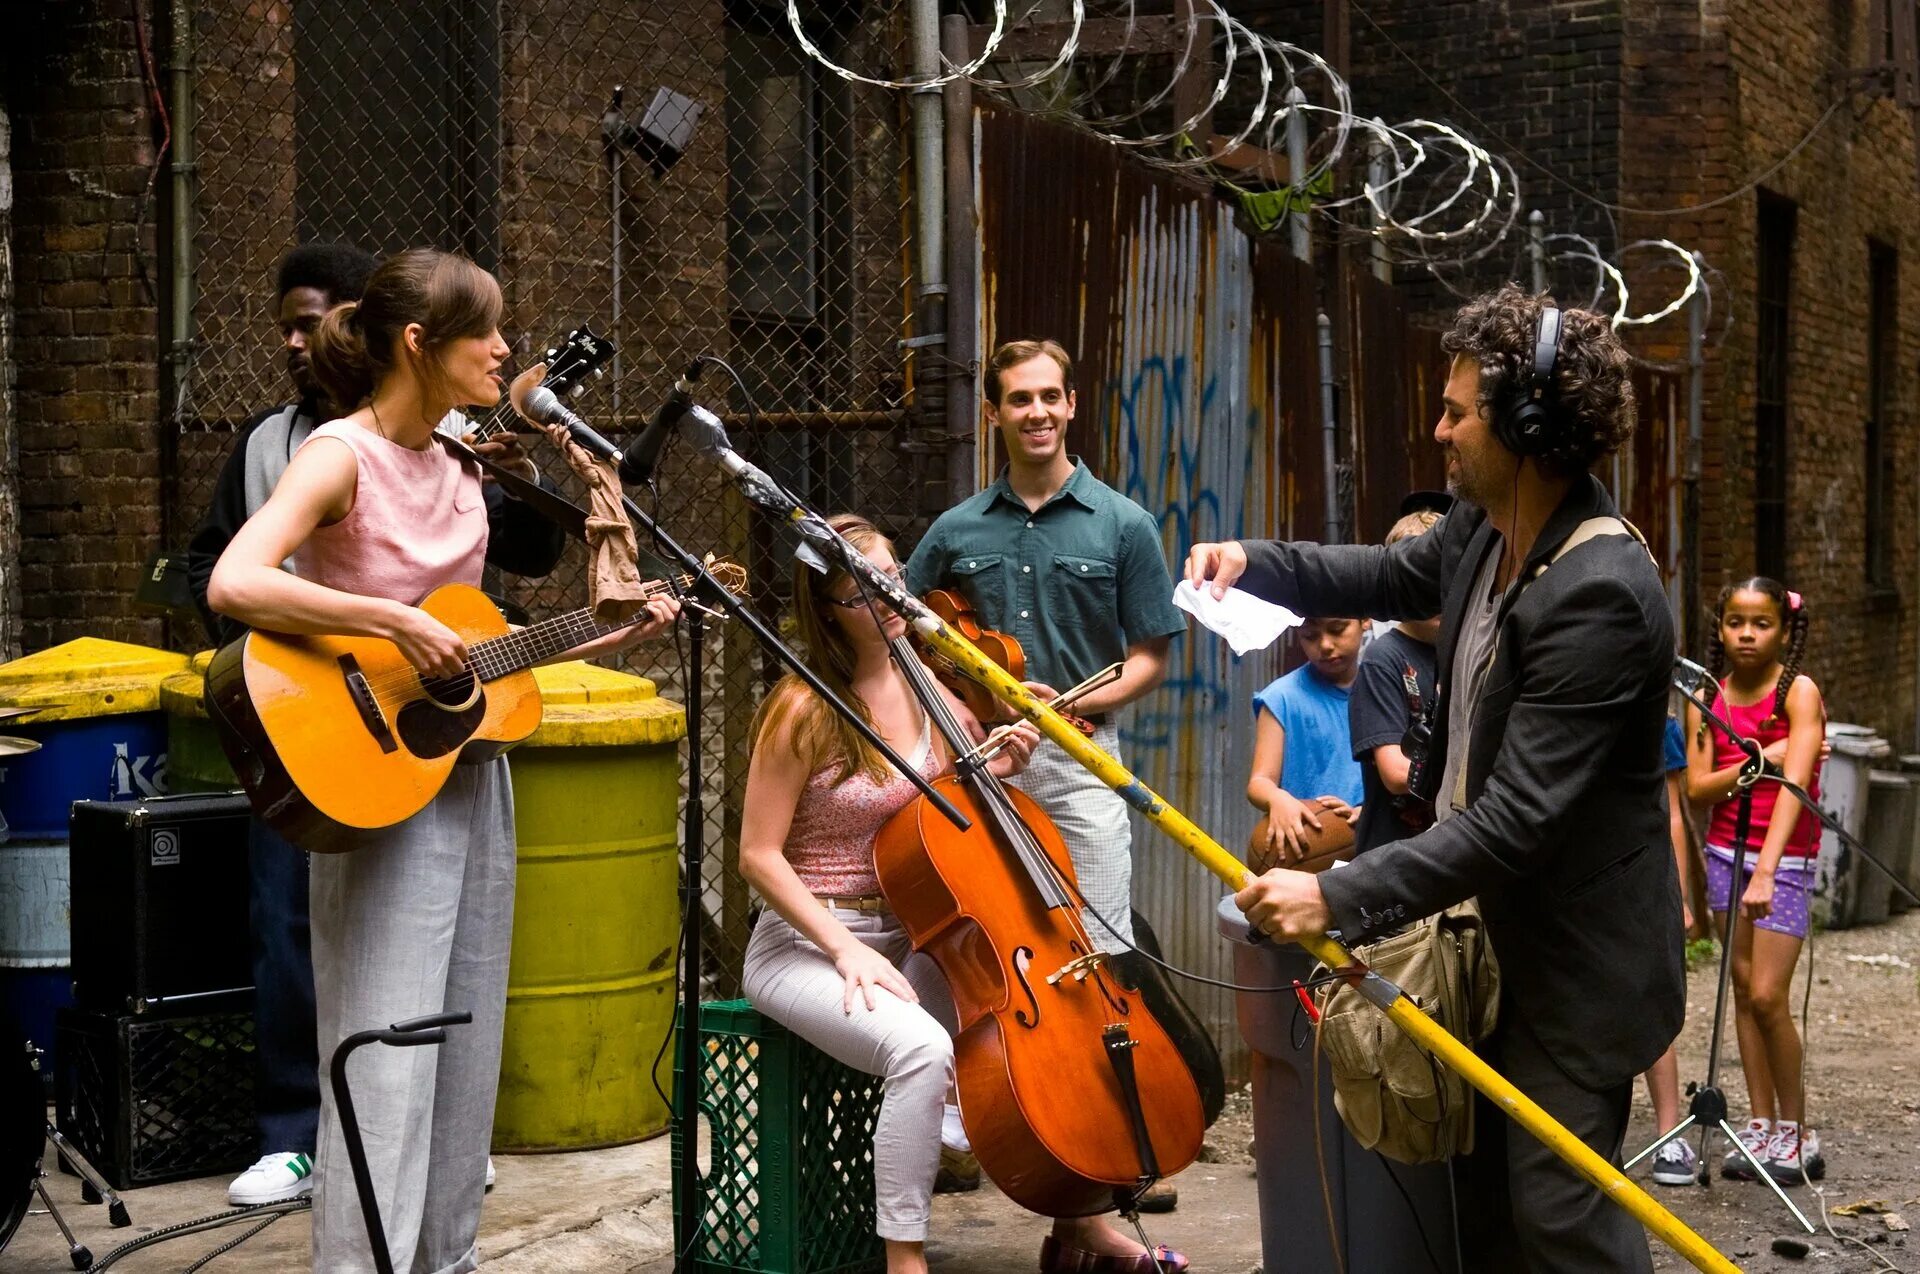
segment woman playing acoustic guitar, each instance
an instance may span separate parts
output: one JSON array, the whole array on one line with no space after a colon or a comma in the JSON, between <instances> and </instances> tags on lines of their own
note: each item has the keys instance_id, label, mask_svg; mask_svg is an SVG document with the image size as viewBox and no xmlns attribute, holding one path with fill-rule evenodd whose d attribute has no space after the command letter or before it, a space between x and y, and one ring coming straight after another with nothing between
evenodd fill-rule
<instances>
[{"instance_id":1,"label":"woman playing acoustic guitar","mask_svg":"<svg viewBox=\"0 0 1920 1274\"><path fill-rule=\"evenodd\" d=\"M425 676L461 675L467 653L459 636L413 603L450 581L479 585L488 527L478 471L435 442L436 426L456 404L493 405L503 392L498 370L510 352L497 331L504 303L496 279L464 258L418 248L386 259L369 278L361 301L332 309L311 339L311 366L332 400L358 409L315 430L295 454L268 502L238 532L214 569L208 594L212 609L256 628L291 634L343 634L386 638ZM354 1057L353 1094L394 1268L445 1274L473 1269L499 1065L515 879L514 820L506 761L459 766L431 805L403 823L360 834L354 852L317 854L311 860L312 947L322 1059L351 1033L442 1011L470 1010L474 1018L438 1048L371 1048ZM313 1226L313 1268L330 1272L371 1270L366 1231L331 1095L324 1083ZM661 632L675 620L677 604L660 598L643 623L555 658L607 653Z\"/></svg>"},{"instance_id":2,"label":"woman playing acoustic guitar","mask_svg":"<svg viewBox=\"0 0 1920 1274\"><path fill-rule=\"evenodd\" d=\"M775 687L756 716L740 840L741 873L766 901L745 956L743 987L757 1009L852 1068L883 1077L886 1085L874 1141L878 1233L886 1244L888 1274L923 1274L930 1204L940 1157L943 1104L954 1079L953 1008L944 980L930 959L912 954L904 929L881 899L872 846L879 828L919 793L796 677L788 676ZM906 622L878 600L870 608L853 579L839 570L821 576L800 565L794 574L792 611L810 667L928 779L948 770L953 760L889 653L889 643L906 633ZM1043 1270L1097 1274L1174 1274L1188 1263L1164 1249L1153 1255L1097 1217L1058 1221L1043 1254ZM830 523L884 572L900 573L890 542L864 519L842 513ZM1025 769L1040 736L1024 722L988 768L1001 778Z\"/></svg>"}]
</instances>

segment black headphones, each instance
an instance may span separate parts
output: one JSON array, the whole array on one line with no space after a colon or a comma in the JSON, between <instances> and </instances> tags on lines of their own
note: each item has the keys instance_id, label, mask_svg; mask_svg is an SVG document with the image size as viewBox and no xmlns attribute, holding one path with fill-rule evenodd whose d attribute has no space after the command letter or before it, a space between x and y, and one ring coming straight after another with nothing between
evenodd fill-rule
<instances>
[{"instance_id":1,"label":"black headphones","mask_svg":"<svg viewBox=\"0 0 1920 1274\"><path fill-rule=\"evenodd\" d=\"M1534 334L1534 351L1528 375L1500 397L1492 427L1497 441L1519 457L1539 456L1551 452L1565 441L1566 425L1556 410L1553 380L1563 325L1561 310L1550 305L1541 308Z\"/></svg>"}]
</instances>

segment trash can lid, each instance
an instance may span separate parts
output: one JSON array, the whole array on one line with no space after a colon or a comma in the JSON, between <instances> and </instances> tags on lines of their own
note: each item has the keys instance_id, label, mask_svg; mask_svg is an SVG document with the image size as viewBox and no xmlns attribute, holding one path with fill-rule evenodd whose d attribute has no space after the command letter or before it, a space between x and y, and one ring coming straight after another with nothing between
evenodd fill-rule
<instances>
[{"instance_id":1,"label":"trash can lid","mask_svg":"<svg viewBox=\"0 0 1920 1274\"><path fill-rule=\"evenodd\" d=\"M206 670L215 652L203 651L193 656L186 671L174 673L161 680L159 688L159 707L172 716L204 719L208 717L204 702Z\"/></svg>"},{"instance_id":2,"label":"trash can lid","mask_svg":"<svg viewBox=\"0 0 1920 1274\"><path fill-rule=\"evenodd\" d=\"M543 699L543 722L523 746L623 746L674 743L686 734L686 715L683 706L658 696L655 684L645 677L604 668L581 661L536 667L533 671Z\"/></svg>"},{"instance_id":3,"label":"trash can lid","mask_svg":"<svg viewBox=\"0 0 1920 1274\"><path fill-rule=\"evenodd\" d=\"M155 710L159 705L159 685L168 676L188 669L190 661L185 655L133 644L85 637L0 665L0 707L33 707L38 710L16 719L25 724L89 718Z\"/></svg>"}]
</instances>

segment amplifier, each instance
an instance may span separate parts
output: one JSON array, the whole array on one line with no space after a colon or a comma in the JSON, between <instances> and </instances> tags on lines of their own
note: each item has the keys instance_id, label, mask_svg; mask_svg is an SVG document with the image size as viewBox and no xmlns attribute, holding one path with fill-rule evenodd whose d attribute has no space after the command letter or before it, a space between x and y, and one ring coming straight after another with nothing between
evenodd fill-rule
<instances>
[{"instance_id":1,"label":"amplifier","mask_svg":"<svg viewBox=\"0 0 1920 1274\"><path fill-rule=\"evenodd\" d=\"M197 793L114 802L79 801L72 806L70 833L72 968L76 1005L102 1013L186 1012L210 996L251 986L248 830L250 804L242 793Z\"/></svg>"}]
</instances>

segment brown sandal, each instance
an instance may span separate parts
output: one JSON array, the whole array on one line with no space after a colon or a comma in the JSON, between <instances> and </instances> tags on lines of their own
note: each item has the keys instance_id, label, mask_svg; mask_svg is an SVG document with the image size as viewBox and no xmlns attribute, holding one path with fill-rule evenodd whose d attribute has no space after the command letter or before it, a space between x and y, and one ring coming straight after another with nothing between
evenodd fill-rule
<instances>
[{"instance_id":1,"label":"brown sandal","mask_svg":"<svg viewBox=\"0 0 1920 1274\"><path fill-rule=\"evenodd\" d=\"M1102 1254L1065 1244L1049 1233L1044 1239L1040 1257L1040 1274L1182 1274L1190 1268L1188 1258L1164 1245L1158 1245L1148 1252L1135 1255Z\"/></svg>"}]
</instances>

